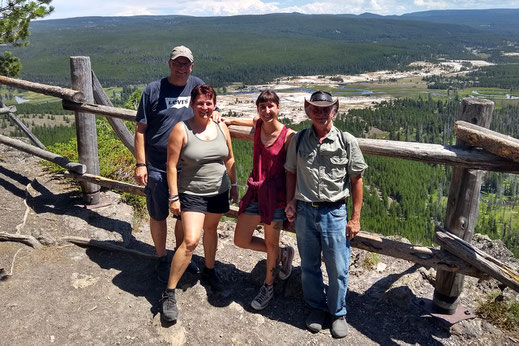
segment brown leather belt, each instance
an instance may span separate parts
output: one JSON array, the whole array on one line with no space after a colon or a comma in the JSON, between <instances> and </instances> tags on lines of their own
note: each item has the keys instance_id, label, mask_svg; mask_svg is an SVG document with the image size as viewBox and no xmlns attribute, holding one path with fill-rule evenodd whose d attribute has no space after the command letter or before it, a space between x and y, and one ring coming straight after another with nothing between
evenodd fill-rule
<instances>
[{"instance_id":1,"label":"brown leather belt","mask_svg":"<svg viewBox=\"0 0 519 346\"><path fill-rule=\"evenodd\" d=\"M310 202L305 202L308 203L313 207L335 207L343 205L347 201L343 200L338 200L340 201L330 202L326 201Z\"/></svg>"}]
</instances>

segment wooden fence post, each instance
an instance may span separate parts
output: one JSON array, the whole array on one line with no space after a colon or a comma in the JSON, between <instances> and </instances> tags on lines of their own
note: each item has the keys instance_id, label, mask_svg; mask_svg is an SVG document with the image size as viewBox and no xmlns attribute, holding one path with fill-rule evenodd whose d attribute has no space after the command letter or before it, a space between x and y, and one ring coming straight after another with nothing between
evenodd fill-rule
<instances>
[{"instance_id":1,"label":"wooden fence post","mask_svg":"<svg viewBox=\"0 0 519 346\"><path fill-rule=\"evenodd\" d=\"M86 165L89 174L99 175L99 165L95 114L76 111L75 116L77 140L79 162ZM84 102L90 103L94 102L92 87L92 82L91 65L89 57L76 56L70 58L72 89L82 92L84 96ZM99 204L99 194L100 186L89 182L81 182L84 202L88 205Z\"/></svg>"},{"instance_id":2,"label":"wooden fence post","mask_svg":"<svg viewBox=\"0 0 519 346\"><path fill-rule=\"evenodd\" d=\"M119 138L123 143L131 152L135 158L134 135L129 131L125 124L123 120L111 117L107 117L108 121ZM94 99L97 104L102 105L113 107L112 103L104 91L101 84L93 71L92 70L93 91Z\"/></svg>"},{"instance_id":3,"label":"wooden fence post","mask_svg":"<svg viewBox=\"0 0 519 346\"><path fill-rule=\"evenodd\" d=\"M482 179L484 172L476 170L456 167L453 169L446 209L445 228L460 238L468 242L472 239L479 212L479 202ZM435 312L445 314L454 314L458 306L459 298L463 288L464 275L438 270L436 280L433 302ZM488 100L469 98L462 99L459 119L488 129L490 125L494 103ZM458 138L457 145L462 146L467 145Z\"/></svg>"}]
</instances>

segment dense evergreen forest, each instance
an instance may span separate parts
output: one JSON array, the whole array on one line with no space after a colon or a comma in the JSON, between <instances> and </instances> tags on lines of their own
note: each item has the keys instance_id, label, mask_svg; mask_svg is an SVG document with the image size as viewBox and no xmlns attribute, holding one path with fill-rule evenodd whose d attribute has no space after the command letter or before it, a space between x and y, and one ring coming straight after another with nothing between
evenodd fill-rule
<instances>
[{"instance_id":1,"label":"dense evergreen forest","mask_svg":"<svg viewBox=\"0 0 519 346\"><path fill-rule=\"evenodd\" d=\"M509 64L490 66L484 67L476 71L470 72L464 75L450 76L435 76L425 77L424 79L428 84L428 88L433 89L449 89L458 90L476 86L481 87L491 87L504 89L508 89L510 92L519 90L519 59L518 62Z\"/></svg>"},{"instance_id":2,"label":"dense evergreen forest","mask_svg":"<svg viewBox=\"0 0 519 346\"><path fill-rule=\"evenodd\" d=\"M222 87L231 83L260 84L282 76L332 74L353 74L384 69L405 69L411 61L443 58L460 59L476 59L480 53L491 55L514 47L509 45L516 40L508 34L482 30L466 25L457 25L455 21L440 25L415 18L401 18L330 15L305 15L295 13L249 16L217 17L157 16L115 17L91 17L31 22L31 45L12 51L23 61L22 77L28 80L64 86L69 85L69 56L80 55L90 56L94 70L105 87L144 84L167 74L167 58L172 45L183 44L190 47L196 55L194 73L215 87Z\"/></svg>"}]
</instances>

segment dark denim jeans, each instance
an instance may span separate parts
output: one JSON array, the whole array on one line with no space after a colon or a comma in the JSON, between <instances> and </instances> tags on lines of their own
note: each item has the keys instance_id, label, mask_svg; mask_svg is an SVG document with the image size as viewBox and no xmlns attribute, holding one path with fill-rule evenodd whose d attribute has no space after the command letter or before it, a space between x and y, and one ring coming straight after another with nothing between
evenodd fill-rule
<instances>
[{"instance_id":1,"label":"dark denim jeans","mask_svg":"<svg viewBox=\"0 0 519 346\"><path fill-rule=\"evenodd\" d=\"M350 243L346 236L347 213L346 204L329 207L314 207L309 203L298 201L295 224L298 248L301 259L302 283L305 301L313 308L324 310L335 316L341 316L346 315L346 297L349 274L350 250ZM321 251L323 255L329 279L329 284L327 290L324 284L321 268Z\"/></svg>"}]
</instances>

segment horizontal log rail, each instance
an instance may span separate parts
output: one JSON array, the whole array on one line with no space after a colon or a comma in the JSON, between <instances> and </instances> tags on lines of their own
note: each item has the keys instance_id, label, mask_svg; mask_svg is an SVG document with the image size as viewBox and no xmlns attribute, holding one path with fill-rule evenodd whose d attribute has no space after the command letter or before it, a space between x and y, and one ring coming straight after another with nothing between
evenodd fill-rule
<instances>
[{"instance_id":1,"label":"horizontal log rail","mask_svg":"<svg viewBox=\"0 0 519 346\"><path fill-rule=\"evenodd\" d=\"M75 102L84 102L84 95L80 92L75 90L54 86L17 79L4 76L0 76L0 84L2 84L21 89L43 94L68 100Z\"/></svg>"},{"instance_id":2,"label":"horizontal log rail","mask_svg":"<svg viewBox=\"0 0 519 346\"><path fill-rule=\"evenodd\" d=\"M478 148L463 148L459 146L446 146L438 144L383 140L358 138L359 145L362 152L366 155L382 156L431 163L463 167L473 169L514 173L519 173L519 164L487 152ZM65 109L77 111L84 111L122 119L135 121L135 111L112 107L88 104L81 104L65 101L62 102ZM253 128L246 126L229 125L232 138L253 141Z\"/></svg>"},{"instance_id":3,"label":"horizontal log rail","mask_svg":"<svg viewBox=\"0 0 519 346\"><path fill-rule=\"evenodd\" d=\"M389 239L379 235L367 232L361 231L350 242L351 246L360 249L410 261L424 266L447 271L460 273L479 278L486 278L487 275L464 261L446 251L430 247L420 246Z\"/></svg>"},{"instance_id":4,"label":"horizontal log rail","mask_svg":"<svg viewBox=\"0 0 519 346\"><path fill-rule=\"evenodd\" d=\"M136 111L128 109L114 107L94 104L72 102L67 100L63 100L62 103L63 108L67 110L84 112L97 114L116 118L124 120L132 121L136 121Z\"/></svg>"},{"instance_id":5,"label":"horizontal log rail","mask_svg":"<svg viewBox=\"0 0 519 346\"><path fill-rule=\"evenodd\" d=\"M519 173L519 164L502 158L479 148L467 148L459 146L447 146L436 144L370 139L358 138L359 146L364 155L368 155L383 156L402 159L454 166L472 169L513 173Z\"/></svg>"},{"instance_id":6,"label":"horizontal log rail","mask_svg":"<svg viewBox=\"0 0 519 346\"><path fill-rule=\"evenodd\" d=\"M437 226L435 236L435 241L445 249L473 266L478 270L490 276L516 291L519 292L519 273L507 265L496 259L484 252L474 247L469 243L449 232Z\"/></svg>"},{"instance_id":7,"label":"horizontal log rail","mask_svg":"<svg viewBox=\"0 0 519 346\"><path fill-rule=\"evenodd\" d=\"M73 172L66 172L64 175L69 178L75 179L75 180L93 183L103 187L123 192L131 193L136 195L145 196L144 187L137 185L123 182L87 173L82 174L78 174Z\"/></svg>"},{"instance_id":8,"label":"horizontal log rail","mask_svg":"<svg viewBox=\"0 0 519 346\"><path fill-rule=\"evenodd\" d=\"M515 138L505 135L471 123L463 121L457 121L454 126L454 129L456 133L456 137L469 145L480 147L491 153L514 161L519 163L519 140Z\"/></svg>"},{"instance_id":9,"label":"horizontal log rail","mask_svg":"<svg viewBox=\"0 0 519 346\"><path fill-rule=\"evenodd\" d=\"M463 148L459 146L446 146L435 144L371 139L357 138L361 151L366 155L382 156L423 162L465 167L465 168L515 173L519 173L519 164L502 158L477 148ZM232 137L252 141L253 135L250 127L244 126L236 126L229 126Z\"/></svg>"},{"instance_id":10,"label":"horizontal log rail","mask_svg":"<svg viewBox=\"0 0 519 346\"><path fill-rule=\"evenodd\" d=\"M24 142L1 135L0 136L0 143L4 144L22 151L36 156L42 158L46 160L54 163L70 171L77 173L82 174L86 172L86 166L80 163L72 162L68 159L64 157L48 151L39 148L25 143Z\"/></svg>"}]
</instances>

